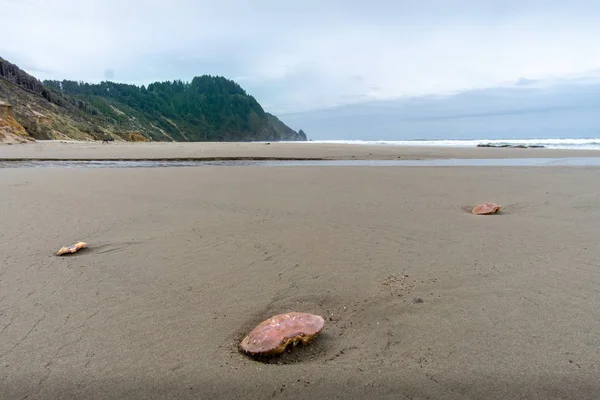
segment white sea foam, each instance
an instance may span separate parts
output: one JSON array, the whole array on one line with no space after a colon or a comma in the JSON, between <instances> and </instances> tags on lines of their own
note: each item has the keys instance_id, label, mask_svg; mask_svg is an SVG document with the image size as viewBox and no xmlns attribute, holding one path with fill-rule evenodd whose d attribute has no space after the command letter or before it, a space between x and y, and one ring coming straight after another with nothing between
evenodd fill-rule
<instances>
[{"instance_id":1,"label":"white sea foam","mask_svg":"<svg viewBox=\"0 0 600 400\"><path fill-rule=\"evenodd\" d=\"M508 145L543 146L547 148L560 149L577 149L600 150L600 138L570 139L547 139L542 138L538 139L498 139L488 140L484 139L474 140L403 140L399 141L381 140L314 140L307 143L351 144L362 145L382 145L405 146L432 146L455 147L474 147L480 144L503 145Z\"/></svg>"}]
</instances>

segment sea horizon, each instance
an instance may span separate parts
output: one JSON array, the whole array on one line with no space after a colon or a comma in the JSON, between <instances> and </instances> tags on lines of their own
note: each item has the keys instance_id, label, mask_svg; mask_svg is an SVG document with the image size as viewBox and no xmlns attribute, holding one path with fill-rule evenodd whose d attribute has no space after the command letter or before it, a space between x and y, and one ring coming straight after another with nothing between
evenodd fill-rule
<instances>
[{"instance_id":1,"label":"sea horizon","mask_svg":"<svg viewBox=\"0 0 600 400\"><path fill-rule=\"evenodd\" d=\"M600 150L600 137L594 138L536 138L514 139L509 138L503 139L416 139L394 140L345 140L341 139L323 140L309 140L308 143L319 144L345 144L368 145L412 146L473 147L480 145L503 146L541 146L552 149L563 149ZM300 142L284 141L287 143L307 143L305 142Z\"/></svg>"}]
</instances>

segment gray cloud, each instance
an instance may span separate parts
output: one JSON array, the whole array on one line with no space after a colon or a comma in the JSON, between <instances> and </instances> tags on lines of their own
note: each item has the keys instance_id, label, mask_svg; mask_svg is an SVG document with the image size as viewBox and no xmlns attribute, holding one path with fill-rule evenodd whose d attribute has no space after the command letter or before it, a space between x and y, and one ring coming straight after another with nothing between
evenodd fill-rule
<instances>
[{"instance_id":1,"label":"gray cloud","mask_svg":"<svg viewBox=\"0 0 600 400\"><path fill-rule=\"evenodd\" d=\"M376 140L449 139L468 139L484 137L489 138L510 139L540 137L547 138L578 137L597 137L600 131L600 80L563 79L559 81L532 80L528 85L519 84L509 87L491 88L467 91L447 96L426 96L400 100L380 101L345 106L324 110L285 114L280 116L284 122L295 128L305 130L312 139Z\"/></svg>"},{"instance_id":2,"label":"gray cloud","mask_svg":"<svg viewBox=\"0 0 600 400\"><path fill-rule=\"evenodd\" d=\"M518 0L424 0L420 1L382 0L363 2L342 0L289 2L278 0L134 0L125 2L114 0L0 0L0 10L12 17L3 19L2 26L12 39L0 42L0 53L41 78L86 80L96 82L107 78L106 70L114 70L114 79L143 85L156 80L189 79L205 73L236 79L268 109L280 113L332 107L352 103L445 93L497 86L515 82L528 86L531 81L581 73L600 68L600 27L597 23L600 7L599 1Z\"/></svg>"}]
</instances>

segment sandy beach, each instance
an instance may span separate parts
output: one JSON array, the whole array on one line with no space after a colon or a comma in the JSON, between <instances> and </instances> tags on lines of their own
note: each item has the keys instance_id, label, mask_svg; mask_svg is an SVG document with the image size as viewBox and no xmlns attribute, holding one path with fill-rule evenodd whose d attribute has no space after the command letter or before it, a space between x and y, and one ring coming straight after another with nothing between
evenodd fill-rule
<instances>
[{"instance_id":1,"label":"sandy beach","mask_svg":"<svg viewBox=\"0 0 600 400\"><path fill-rule=\"evenodd\" d=\"M195 168L110 169L0 168L0 399L197 399L286 398L313 399L597 399L600 395L600 210L599 167L223 167L208 166ZM600 156L599 152L534 149L452 149L293 144L37 144L0 146L0 158L94 158L278 157L343 159L535 157ZM326 318L325 330L313 343L266 363L254 361L237 350L238 341L256 324L274 314L292 310L318 313ZM476 217L467 211L485 200L505 206L502 215ZM89 243L89 248L67 258L54 256L56 250L79 240Z\"/></svg>"},{"instance_id":2,"label":"sandy beach","mask_svg":"<svg viewBox=\"0 0 600 400\"><path fill-rule=\"evenodd\" d=\"M432 159L465 158L530 158L565 157L600 157L600 150L575 150L536 148L485 148L469 147L459 148L424 146L401 146L305 143L263 143L259 142L241 143L179 143L175 142L163 143L153 142L147 143L113 142L106 144L94 142L38 141L38 143L0 146L0 160L33 159L66 159L77 160L136 159L244 159L261 158L284 159L314 159L337 160L355 159L359 160Z\"/></svg>"}]
</instances>

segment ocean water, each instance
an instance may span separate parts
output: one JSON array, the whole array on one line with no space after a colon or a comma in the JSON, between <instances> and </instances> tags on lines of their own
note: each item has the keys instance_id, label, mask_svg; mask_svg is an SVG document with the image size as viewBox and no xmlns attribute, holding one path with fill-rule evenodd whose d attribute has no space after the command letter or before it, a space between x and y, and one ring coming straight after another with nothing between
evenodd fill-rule
<instances>
[{"instance_id":1,"label":"ocean water","mask_svg":"<svg viewBox=\"0 0 600 400\"><path fill-rule=\"evenodd\" d=\"M497 139L489 140L485 139L469 140L402 140L398 141L382 140L315 140L307 143L355 144L358 145L384 145L407 146L432 146L455 147L475 147L480 144L507 145L543 146L552 149L571 149L594 150L600 150L600 138L551 139L547 139L541 138L539 139Z\"/></svg>"},{"instance_id":2,"label":"ocean water","mask_svg":"<svg viewBox=\"0 0 600 400\"><path fill-rule=\"evenodd\" d=\"M187 167L220 166L225 167L231 166L260 167L340 167L344 166L355 167L419 167L462 166L489 167L505 166L520 167L547 167L558 166L581 167L600 166L600 157L571 157L567 158L516 158L494 159L448 159L414 160L283 160L240 160L218 161L150 160L106 160L84 161L56 160L0 161L0 169L7 168L144 168Z\"/></svg>"}]
</instances>

